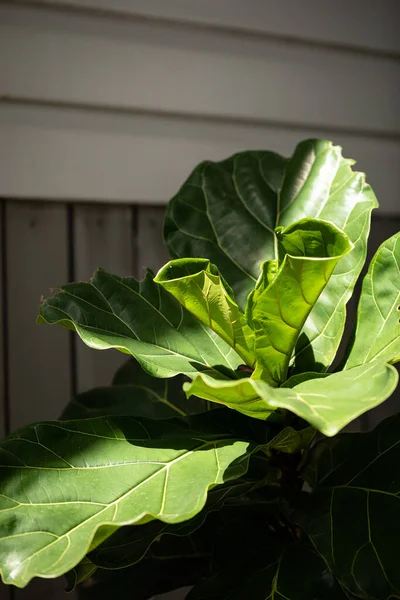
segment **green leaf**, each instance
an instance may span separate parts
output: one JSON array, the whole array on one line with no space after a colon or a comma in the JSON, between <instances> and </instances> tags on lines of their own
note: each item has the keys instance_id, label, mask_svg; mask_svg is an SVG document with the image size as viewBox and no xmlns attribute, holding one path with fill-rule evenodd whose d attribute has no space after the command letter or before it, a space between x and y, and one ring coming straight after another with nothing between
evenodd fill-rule
<instances>
[{"instance_id":1,"label":"green leaf","mask_svg":"<svg viewBox=\"0 0 400 600\"><path fill-rule=\"evenodd\" d=\"M90 347L101 350L113 348L134 356L145 370L155 377L168 378L181 373L192 376L199 371L213 372L218 376L217 370L235 369L241 362L240 357L217 335L202 324L180 305L174 298L153 281L150 271L141 283L132 277L121 278L99 269L94 275L91 283L73 283L62 287L62 291L45 301L41 306L39 322L55 323L76 331L83 341Z\"/></svg>"},{"instance_id":2,"label":"green leaf","mask_svg":"<svg viewBox=\"0 0 400 600\"><path fill-rule=\"evenodd\" d=\"M170 524L156 520L138 527L130 526L122 527L97 548L89 554L90 561L99 568L108 569L120 569L134 564L140 561L154 542L155 546L159 550L160 541L163 536L167 537L166 545L168 546L169 538L187 536L202 527L209 518L210 514L221 510L226 503L245 495L257 486L257 481L249 479L238 479L210 490L208 494L207 502L201 512L191 519L182 523ZM223 522L223 517L217 515L216 518L221 526ZM208 536L210 527L207 523L205 528ZM214 519L212 528L215 529Z\"/></svg>"},{"instance_id":3,"label":"green leaf","mask_svg":"<svg viewBox=\"0 0 400 600\"><path fill-rule=\"evenodd\" d=\"M253 366L255 361L254 350L254 333L249 326L245 317L237 305L232 292L220 276L217 268L205 259L188 258L170 261L159 271L154 280L161 285L176 298L183 306L203 323L214 331L241 356L248 365Z\"/></svg>"},{"instance_id":4,"label":"green leaf","mask_svg":"<svg viewBox=\"0 0 400 600\"><path fill-rule=\"evenodd\" d=\"M201 531L197 531L186 538L169 538L174 543L166 548L163 541L140 562L130 567L117 570L108 570L98 569L92 578L90 585L86 585L79 590L79 600L132 600L148 600L159 599L159 595L176 590L182 587L195 584L208 572L213 543L216 533L209 527L208 532L208 539L204 539Z\"/></svg>"},{"instance_id":5,"label":"green leaf","mask_svg":"<svg viewBox=\"0 0 400 600\"><path fill-rule=\"evenodd\" d=\"M245 570L242 565L236 565L236 573L231 569L211 575L199 583L187 596L187 600L238 600L297 600L346 600L347 597L321 557L314 551L308 547L292 548L279 555L279 548L272 548L266 547L258 559L255 565L247 565ZM237 549L238 553L243 552L243 546Z\"/></svg>"},{"instance_id":6,"label":"green leaf","mask_svg":"<svg viewBox=\"0 0 400 600\"><path fill-rule=\"evenodd\" d=\"M264 446L264 450L269 456L272 452L279 452L293 454L298 453L307 448L312 441L315 435L315 431L311 426L300 430L296 430L289 426L283 429L273 440Z\"/></svg>"},{"instance_id":7,"label":"green leaf","mask_svg":"<svg viewBox=\"0 0 400 600\"><path fill-rule=\"evenodd\" d=\"M264 370L264 378L272 385L278 385L286 380L289 362L300 332L307 318L318 299L340 259L353 249L353 245L344 233L331 223L314 219L303 219L288 227L279 229L277 235L279 260L277 273L272 277L270 264L266 274L264 270L255 290L249 295L246 314L256 333L256 352Z\"/></svg>"},{"instance_id":8,"label":"green leaf","mask_svg":"<svg viewBox=\"0 0 400 600\"><path fill-rule=\"evenodd\" d=\"M66 592L70 592L74 590L77 585L81 584L89 579L93 576L97 569L96 565L93 564L88 558L89 557L84 557L82 561L73 569L66 574L67 584Z\"/></svg>"},{"instance_id":9,"label":"green leaf","mask_svg":"<svg viewBox=\"0 0 400 600\"><path fill-rule=\"evenodd\" d=\"M355 335L345 368L350 368L377 359L392 363L400 361L400 234L399 232L381 245L370 264L368 272L364 279L358 310Z\"/></svg>"},{"instance_id":10,"label":"green leaf","mask_svg":"<svg viewBox=\"0 0 400 600\"><path fill-rule=\"evenodd\" d=\"M135 385L113 386L92 389L74 397L64 410L60 418L61 420L82 419L111 415L124 416L135 416L156 419L166 419L190 414L186 407L180 408L181 404L191 405L180 391L175 402L168 400L169 390L168 382L165 386L164 395L160 396L150 388L141 388ZM158 380L166 383L171 380Z\"/></svg>"},{"instance_id":11,"label":"green leaf","mask_svg":"<svg viewBox=\"0 0 400 600\"><path fill-rule=\"evenodd\" d=\"M369 364L332 374L327 377L310 379L292 388L273 388L263 381L249 378L234 381L218 380L204 374L198 375L192 382L184 384L184 389L188 397L192 394L210 401L223 404L248 416L263 420L273 417L275 409L285 409L291 411L327 436L334 436L344 427L357 417L380 404L392 394L398 384L398 373L394 367L378 361Z\"/></svg>"},{"instance_id":12,"label":"green leaf","mask_svg":"<svg viewBox=\"0 0 400 600\"><path fill-rule=\"evenodd\" d=\"M295 363L298 370L325 370L332 362L338 349L344 328L346 315L345 306L350 297L365 260L371 210L378 205L372 189L365 182L365 175L352 170L353 161L341 157L341 148L323 140L306 140L298 145L291 160L268 151L252 151L239 153L221 162L205 161L197 167L168 206L164 235L172 258L205 257L215 264L232 287L240 307L244 309L248 295L254 287L263 261L277 259L274 229L278 226L285 227L305 217L322 219L334 223L348 235L356 247L338 265L305 324L297 346Z\"/></svg>"},{"instance_id":13,"label":"green leaf","mask_svg":"<svg viewBox=\"0 0 400 600\"><path fill-rule=\"evenodd\" d=\"M230 523L225 532L219 534L211 565L212 569L211 574L198 583L187 596L187 600L260 600L345 600L346 596L331 571L318 553L306 542L299 543L285 525L281 523L281 531L274 535L278 524L261 517L248 519L244 514L241 519Z\"/></svg>"},{"instance_id":14,"label":"green leaf","mask_svg":"<svg viewBox=\"0 0 400 600\"><path fill-rule=\"evenodd\" d=\"M203 509L209 488L242 476L246 472L250 454L257 449L251 442L234 438L229 430L214 432L207 420L212 412L190 418L190 425L178 419L165 421L112 417L63 422L44 422L21 429L5 440L0 446L0 568L4 582L23 587L35 576L56 577L73 568L91 550L102 542L121 525L146 523L155 518L171 524L190 519Z\"/></svg>"},{"instance_id":15,"label":"green leaf","mask_svg":"<svg viewBox=\"0 0 400 600\"><path fill-rule=\"evenodd\" d=\"M398 556L398 544L400 536L400 414L383 421L373 432L358 434L343 434L330 440L322 439L314 448L304 475L314 489L308 512L293 511L291 518L306 530L316 548L334 570L341 583L357 597L373 600L387 600L400 597L400 574Z\"/></svg>"},{"instance_id":16,"label":"green leaf","mask_svg":"<svg viewBox=\"0 0 400 600\"><path fill-rule=\"evenodd\" d=\"M330 373L312 372L306 372L293 375L283 383L281 387L286 388L293 388L303 382L313 379L325 378L330 376Z\"/></svg>"},{"instance_id":17,"label":"green leaf","mask_svg":"<svg viewBox=\"0 0 400 600\"><path fill-rule=\"evenodd\" d=\"M163 419L200 413L207 410L206 404L203 400L193 397L188 401L182 389L184 380L182 376L166 379L155 378L147 374L135 359L131 359L119 369L114 378L114 385L107 387L93 389L73 397L61 415L60 420L66 420L88 418L111 415L130 416L136 416L157 419Z\"/></svg>"}]
</instances>

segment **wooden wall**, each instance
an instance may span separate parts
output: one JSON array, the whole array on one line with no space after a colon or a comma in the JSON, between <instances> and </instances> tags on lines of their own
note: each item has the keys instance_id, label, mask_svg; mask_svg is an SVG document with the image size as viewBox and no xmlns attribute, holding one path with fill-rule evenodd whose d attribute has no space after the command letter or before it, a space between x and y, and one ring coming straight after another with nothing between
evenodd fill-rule
<instances>
[{"instance_id":1,"label":"wooden wall","mask_svg":"<svg viewBox=\"0 0 400 600\"><path fill-rule=\"evenodd\" d=\"M123 355L90 351L68 332L34 324L40 296L68 280L88 278L98 265L121 274L140 274L144 266L158 267L166 257L160 235L163 207L196 163L206 158L217 159L247 148L270 148L288 155L299 140L306 137L326 137L343 146L345 156L356 156L359 168L366 171L381 203L381 219L377 218L372 247L400 228L400 38L398 34L399 0L156 0L3 0L0 5L0 139L1 259L0 330L0 435L32 420L56 417L73 392L108 383ZM61 582L35 582L25 591L0 587L0 600L62 599ZM383 417L381 408L363 426Z\"/></svg>"},{"instance_id":2,"label":"wooden wall","mask_svg":"<svg viewBox=\"0 0 400 600\"><path fill-rule=\"evenodd\" d=\"M95 205L3 200L1 208L2 304L2 335L0 377L2 385L0 393L0 436L32 421L57 418L72 394L96 386L109 384L115 371L127 357L115 351L91 352L78 338L58 328L35 325L41 295L49 295L50 290L70 280L88 279L98 266L123 275L134 274L140 276L146 264L155 269L166 261L166 253L161 241L161 225L165 208L110 205ZM37 581L25 590L13 590L13 600L57 599L64 582ZM0 587L0 600L8 600L8 589Z\"/></svg>"},{"instance_id":3,"label":"wooden wall","mask_svg":"<svg viewBox=\"0 0 400 600\"><path fill-rule=\"evenodd\" d=\"M298 140L310 136L327 137L343 146L345 155L357 157L360 169L366 171L386 213L398 212L400 192L400 75L399 0L208 0L30 0L14 2L2 0L0 14L0 195L10 198L119 202L164 203L175 191L192 167L203 158L221 158L245 148L271 148L289 154Z\"/></svg>"}]
</instances>

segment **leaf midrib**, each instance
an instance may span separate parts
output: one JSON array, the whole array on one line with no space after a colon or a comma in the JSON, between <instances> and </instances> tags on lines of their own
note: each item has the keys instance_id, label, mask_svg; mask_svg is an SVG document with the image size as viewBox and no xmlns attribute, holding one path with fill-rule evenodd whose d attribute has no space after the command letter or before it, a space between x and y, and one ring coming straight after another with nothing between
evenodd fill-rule
<instances>
[{"instance_id":1,"label":"leaf midrib","mask_svg":"<svg viewBox=\"0 0 400 600\"><path fill-rule=\"evenodd\" d=\"M112 507L118 508L118 503L123 501L127 497L132 494L140 487L145 484L158 475L168 469L174 464L198 451L202 450L209 446L214 446L215 450L218 443L230 441L237 442L237 439L223 439L209 442L189 451L167 463L161 468L131 489L112 502L108 504L101 510L83 521L66 533L59 536L54 540L19 563L18 568L25 564L44 551L49 549L50 547L64 538L67 538L70 544L70 535L93 519L98 517L101 513ZM132 525L146 515L150 515L157 518L163 515L160 511L156 516L148 512L144 512L138 515L136 519L130 522ZM98 524L93 534L92 539L99 528L107 524L115 524L114 520ZM26 532L30 534L39 533L43 533L55 536L55 533L44 531L38 531L34 532ZM206 489L216 483L217 479L208 485ZM41 505L44 506L51 506L51 503ZM8 535L1 539L8 539ZM88 547L91 547L89 542ZM115 518L115 512L113 519ZM217 476L219 475L219 470Z\"/></svg>"}]
</instances>

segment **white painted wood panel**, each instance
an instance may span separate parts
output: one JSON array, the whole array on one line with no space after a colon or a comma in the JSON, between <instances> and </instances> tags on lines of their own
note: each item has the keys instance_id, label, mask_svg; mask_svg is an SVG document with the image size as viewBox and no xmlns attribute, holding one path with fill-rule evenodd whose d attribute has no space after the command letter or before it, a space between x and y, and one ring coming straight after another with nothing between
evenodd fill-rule
<instances>
[{"instance_id":1,"label":"white painted wood panel","mask_svg":"<svg viewBox=\"0 0 400 600\"><path fill-rule=\"evenodd\" d=\"M127 206L94 206L77 205L74 209L74 255L75 259L74 274L74 279L80 281L89 279L98 267L121 276L132 275L134 270L135 250L134 230L132 223L132 209ZM75 337L77 357L77 387L79 392L95 387L109 385L116 370L123 362L127 360L127 356L115 350L99 351L91 349L84 345L79 338Z\"/></svg>"},{"instance_id":2,"label":"white painted wood panel","mask_svg":"<svg viewBox=\"0 0 400 600\"><path fill-rule=\"evenodd\" d=\"M392 133L400 132L399 104L400 100L400 62L385 58L293 44L283 41L204 30L189 30L177 25L121 19L107 19L90 15L4 6L0 10L0 94L13 97L124 108L258 120L347 128Z\"/></svg>"},{"instance_id":3,"label":"white painted wood panel","mask_svg":"<svg viewBox=\"0 0 400 600\"><path fill-rule=\"evenodd\" d=\"M296 129L238 124L142 115L120 114L38 107L0 105L0 194L18 198L44 198L95 201L163 204L174 194L197 163L205 159L222 159L237 151L253 148L274 150L285 155L291 155L296 143L305 137L326 137L343 146L344 154L357 159L359 169L365 171L379 198L382 212L400 213L400 140L367 137L305 128Z\"/></svg>"},{"instance_id":4,"label":"white painted wood panel","mask_svg":"<svg viewBox=\"0 0 400 600\"><path fill-rule=\"evenodd\" d=\"M265 34L280 35L318 42L340 44L389 52L400 52L400 39L398 34L399 12L399 0L334 0L246 0L149 0L42 0L39 4L95 9L125 15L151 17L181 21L185 23L232 28Z\"/></svg>"},{"instance_id":5,"label":"white painted wood panel","mask_svg":"<svg viewBox=\"0 0 400 600\"><path fill-rule=\"evenodd\" d=\"M65 206L61 204L31 203L20 203L8 202L6 208L8 324L9 332L8 346L9 370L9 395L11 430L31 422L57 418L71 395L69 335L64 329L35 324L41 295L49 296L49 288L59 286L67 280L67 239ZM60 600L64 598L65 580L61 578L54 580L35 580L26 588L13 590L13 600Z\"/></svg>"}]
</instances>

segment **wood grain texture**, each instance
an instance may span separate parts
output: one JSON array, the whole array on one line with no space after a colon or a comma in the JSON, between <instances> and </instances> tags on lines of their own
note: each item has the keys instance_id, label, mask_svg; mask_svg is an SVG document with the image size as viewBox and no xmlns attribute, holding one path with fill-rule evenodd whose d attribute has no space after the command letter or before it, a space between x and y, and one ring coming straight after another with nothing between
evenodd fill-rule
<instances>
[{"instance_id":1,"label":"wood grain texture","mask_svg":"<svg viewBox=\"0 0 400 600\"><path fill-rule=\"evenodd\" d=\"M135 268L135 245L133 221L133 212L129 206L77 205L74 209L74 248L73 253L75 258L74 275L74 280L88 280L98 267L121 276L133 275ZM79 392L98 386L109 385L116 370L128 357L116 350L98 351L88 348L75 336L77 359L77 387Z\"/></svg>"},{"instance_id":2,"label":"wood grain texture","mask_svg":"<svg viewBox=\"0 0 400 600\"><path fill-rule=\"evenodd\" d=\"M57 418L70 397L70 358L68 334L57 327L39 326L35 323L41 295L48 295L50 286L54 287L65 282L67 277L67 249L66 210L64 205L59 204L7 202L6 211L7 293L9 373L9 394L11 430L31 422ZM53 580L35 580L23 590L15 589L11 592L13 600L60 600L68 597L64 594L65 582L63 578Z\"/></svg>"},{"instance_id":3,"label":"wood grain texture","mask_svg":"<svg viewBox=\"0 0 400 600\"><path fill-rule=\"evenodd\" d=\"M218 160L245 149L270 149L289 156L298 142L306 137L319 137L330 139L341 145L345 156L357 158L357 168L366 172L385 213L398 213L400 209L400 141L308 128L293 129L289 128L159 116L107 113L44 107L10 106L0 104L0 194L23 198L43 197L61 200L119 202L146 204L163 204L174 195L196 164L205 159Z\"/></svg>"},{"instance_id":4,"label":"wood grain texture","mask_svg":"<svg viewBox=\"0 0 400 600\"><path fill-rule=\"evenodd\" d=\"M354 53L339 52L333 49L290 44L284 40L232 34L219 31L190 29L174 24L98 17L95 13L89 15L31 8L3 6L0 10L0 52L1 94L16 98L128 109L147 110L240 119L265 120L306 125L339 127L372 132L400 133L398 105L400 100L400 62L388 58Z\"/></svg>"}]
</instances>

